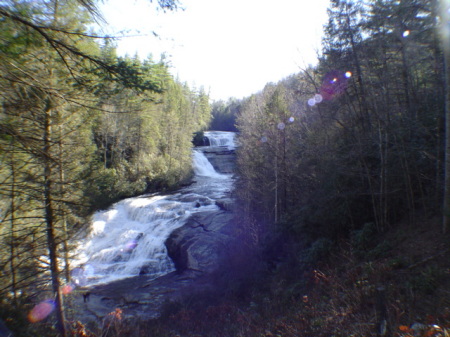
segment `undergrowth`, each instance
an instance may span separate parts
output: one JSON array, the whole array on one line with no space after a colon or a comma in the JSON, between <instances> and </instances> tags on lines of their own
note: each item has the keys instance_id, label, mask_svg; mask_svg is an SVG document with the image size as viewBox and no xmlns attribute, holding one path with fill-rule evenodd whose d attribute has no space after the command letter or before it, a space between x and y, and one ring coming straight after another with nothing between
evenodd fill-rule
<instances>
[{"instance_id":1,"label":"undergrowth","mask_svg":"<svg viewBox=\"0 0 450 337\"><path fill-rule=\"evenodd\" d=\"M321 240L304 248L302 253L291 254L290 258L284 253L284 258L263 268L249 267L244 260L241 266L234 265L230 269L239 267L247 272L231 270L217 279L217 287L207 292L189 294L179 301L167 303L159 319L145 320L132 319L119 309L114 310L98 324L89 327L80 322L70 322L71 336L84 337L111 337L142 336L173 337L177 336L232 337L246 336L347 337L392 336L397 337L450 337L450 254L448 236L441 235L437 222L428 222L414 227L403 225L383 235L378 235L370 229L370 225L333 245L330 241Z\"/></svg>"},{"instance_id":2,"label":"undergrowth","mask_svg":"<svg viewBox=\"0 0 450 337\"><path fill-rule=\"evenodd\" d=\"M182 303L171 303L161 318L146 323L146 330L155 336L305 336L312 337L389 336L406 337L419 336L450 337L450 254L447 237L441 234L438 222L426 222L414 227L404 225L390 231L384 235L378 235L367 225L347 239L330 248L330 243L323 240L310 246L302 255L309 260L313 254L319 257L314 266L301 273L292 266L258 273L246 286L247 297L244 301L237 293L218 292L219 302L208 306L209 301L201 296L189 305ZM328 252L328 257L324 258L324 252Z\"/></svg>"}]
</instances>

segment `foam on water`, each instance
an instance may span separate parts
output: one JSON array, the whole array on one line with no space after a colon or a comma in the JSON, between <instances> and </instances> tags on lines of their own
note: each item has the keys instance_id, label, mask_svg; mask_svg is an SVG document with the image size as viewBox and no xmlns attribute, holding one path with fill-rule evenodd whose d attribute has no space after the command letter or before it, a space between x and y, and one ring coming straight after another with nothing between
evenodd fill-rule
<instances>
[{"instance_id":1,"label":"foam on water","mask_svg":"<svg viewBox=\"0 0 450 337\"><path fill-rule=\"evenodd\" d=\"M235 148L235 133L233 132L215 131L204 131L204 136L209 139L210 145L211 146L215 146L226 147L230 150L236 149Z\"/></svg>"}]
</instances>

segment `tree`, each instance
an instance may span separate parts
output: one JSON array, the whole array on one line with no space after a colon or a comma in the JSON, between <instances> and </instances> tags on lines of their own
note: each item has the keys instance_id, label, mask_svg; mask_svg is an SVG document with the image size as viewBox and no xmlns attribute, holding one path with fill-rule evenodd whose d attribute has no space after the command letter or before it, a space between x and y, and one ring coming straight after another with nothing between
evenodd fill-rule
<instances>
[{"instance_id":1,"label":"tree","mask_svg":"<svg viewBox=\"0 0 450 337\"><path fill-rule=\"evenodd\" d=\"M450 20L449 7L446 1L441 0L440 3L442 47L444 51L444 59L445 91L445 141L445 175L444 190L443 221L443 232L447 233L450 221L450 68L450 45L448 41L450 34Z\"/></svg>"},{"instance_id":2,"label":"tree","mask_svg":"<svg viewBox=\"0 0 450 337\"><path fill-rule=\"evenodd\" d=\"M86 22L99 15L91 1L55 1L44 2L8 1L0 5L0 100L1 106L0 131L1 155L7 164L0 169L2 201L2 218L10 223L9 228L1 228L2 252L6 253L0 263L10 271L0 276L7 286L0 289L2 293L11 290L16 302L18 293L26 294L45 289L50 278L52 287L51 298L55 298L58 331L62 336L66 334L62 296L60 262L64 261L65 276L67 283L70 278L70 258L68 241L79 228L80 218L99 205L93 206L96 188L112 177L121 177L116 193L108 202L118 197L144 191L148 182L155 178L154 168L158 165L157 142L165 136L159 132L157 122L160 117L157 106L165 96L166 84L172 81L165 64L126 58L117 58L111 45L106 44L104 54L94 40L98 37L86 32ZM190 91L178 102L180 110L175 111L187 134L184 138L189 139L194 129L206 123L209 115L207 94L191 95ZM189 171L189 165L185 165L190 141L184 141L172 157L180 160L178 179ZM103 144L103 170L99 167L92 138ZM174 9L177 1L158 1L162 9ZM197 110L184 109L190 102L193 98L198 99ZM104 120L117 127L113 130L102 131ZM96 178L98 182L89 186L86 182ZM177 179L170 175L166 178L176 183Z\"/></svg>"},{"instance_id":3,"label":"tree","mask_svg":"<svg viewBox=\"0 0 450 337\"><path fill-rule=\"evenodd\" d=\"M83 212L83 201L79 186L84 164L89 162L89 155L80 160L78 155L92 147L82 147L90 137L81 137L85 128L87 105L94 87L92 83L99 79L92 76L97 68L122 81L128 67L105 64L95 55L96 45L85 31L83 24L87 22L88 13L94 13L95 9L90 2L82 2L87 11L77 10L77 2L52 1L43 3L20 1L2 2L0 7L2 44L0 62L0 77L2 112L0 127L2 142L8 144L4 149L9 152L9 172L3 172L8 190L9 206L5 216L9 218L11 225L9 232L9 247L10 283L15 297L19 288L24 289L32 285L28 280L33 274L32 270L40 270L42 256L47 254L52 287L56 305L57 324L60 335L66 335L59 268L60 242L65 244L64 250L66 274L68 279L68 215L72 213L72 219ZM141 80L131 71L131 80L123 84L141 89L156 88L153 82ZM17 165L16 158L20 155L26 164ZM46 243L42 243L40 232L46 233ZM26 218L36 219L37 224L27 223ZM22 238L28 238L21 241L23 249L16 244ZM33 268L27 270L23 268L31 263ZM71 230L75 232L74 220ZM78 137L82 141L73 142ZM26 200L34 200L29 205ZM45 224L44 228L40 225L41 221ZM45 246L48 252L42 251Z\"/></svg>"},{"instance_id":4,"label":"tree","mask_svg":"<svg viewBox=\"0 0 450 337\"><path fill-rule=\"evenodd\" d=\"M212 130L231 131L237 131L235 125L236 121L236 117L239 113L242 103L241 101L236 99L230 98L227 102L219 101L214 102L212 106L212 115L211 128Z\"/></svg>"},{"instance_id":5,"label":"tree","mask_svg":"<svg viewBox=\"0 0 450 337\"><path fill-rule=\"evenodd\" d=\"M264 214L262 222L268 219L268 210L273 211L273 196L287 205L277 204L278 216L270 219L289 219L282 221L286 227L315 237L324 236L334 238L359 228L365 223L372 222L380 233L406 217L413 226L418 213L432 214L438 211L436 195L441 193L443 175L439 165L443 158L441 121L444 109L443 80L441 76L442 52L436 33L436 2L432 0L406 0L398 1L368 0L364 1L333 1L329 13L330 18L323 43L323 53L318 66L281 81L277 86L284 86L286 93L281 100L288 106L282 109L273 93L275 85L267 86L263 92L244 101L237 122L242 145L238 156L242 187L250 214ZM278 134L284 140L277 143L269 125L276 120L264 111L277 111L276 105L295 121ZM284 190L282 177L286 177L288 184ZM280 164L284 162L287 169L280 171ZM272 190L269 181L278 188Z\"/></svg>"}]
</instances>

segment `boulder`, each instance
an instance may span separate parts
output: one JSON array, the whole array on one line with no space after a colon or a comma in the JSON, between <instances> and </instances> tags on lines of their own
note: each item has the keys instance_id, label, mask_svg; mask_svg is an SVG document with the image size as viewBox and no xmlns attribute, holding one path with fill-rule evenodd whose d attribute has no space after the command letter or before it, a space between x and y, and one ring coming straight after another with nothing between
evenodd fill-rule
<instances>
[{"instance_id":1,"label":"boulder","mask_svg":"<svg viewBox=\"0 0 450 337\"><path fill-rule=\"evenodd\" d=\"M210 273L219 269L227 251L227 247L232 237L232 221L233 217L232 213L222 211L217 212L202 212L194 214L185 225L175 230L168 238L165 243L167 248L169 256L173 261L178 272L182 272L189 270L194 270L206 273Z\"/></svg>"},{"instance_id":2,"label":"boulder","mask_svg":"<svg viewBox=\"0 0 450 337\"><path fill-rule=\"evenodd\" d=\"M215 203L221 210L226 211L233 211L234 207L234 203L232 199L226 198L224 199L215 200L217 201Z\"/></svg>"}]
</instances>

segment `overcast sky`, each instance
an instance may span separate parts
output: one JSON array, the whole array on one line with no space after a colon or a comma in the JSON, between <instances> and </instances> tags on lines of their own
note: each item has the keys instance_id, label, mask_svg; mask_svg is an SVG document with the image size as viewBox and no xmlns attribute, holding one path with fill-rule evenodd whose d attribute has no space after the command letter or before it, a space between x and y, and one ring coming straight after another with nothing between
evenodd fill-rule
<instances>
[{"instance_id":1,"label":"overcast sky","mask_svg":"<svg viewBox=\"0 0 450 337\"><path fill-rule=\"evenodd\" d=\"M289 75L298 72L300 67L315 63L320 47L323 26L327 20L326 8L330 0L181 0L184 10L164 13L155 9L147 0L106 0L101 9L109 25L103 29L111 35L123 30L127 35L142 35L138 37L127 37L118 41L118 54L134 56L137 52L142 59L152 54L157 61L161 53L166 53L170 62L172 74L180 80L189 84L191 88L203 86L209 92L212 99L242 98L262 90L267 82L276 82ZM152 32L158 33L158 37L153 36Z\"/></svg>"}]
</instances>

